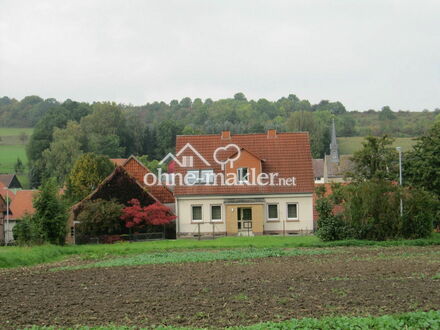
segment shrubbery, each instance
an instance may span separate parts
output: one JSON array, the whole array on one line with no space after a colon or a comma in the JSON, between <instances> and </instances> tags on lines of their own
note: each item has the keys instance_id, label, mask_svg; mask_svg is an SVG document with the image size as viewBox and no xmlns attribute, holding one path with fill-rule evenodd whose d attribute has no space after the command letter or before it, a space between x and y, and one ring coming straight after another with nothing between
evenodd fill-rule
<instances>
[{"instance_id":1,"label":"shrubbery","mask_svg":"<svg viewBox=\"0 0 440 330\"><path fill-rule=\"evenodd\" d=\"M327 241L340 240L345 238L345 225L342 220L340 214L333 214L333 208L334 204L330 197L324 197L324 191L319 191L321 192L317 192L319 197L321 197L317 200L316 207L319 215L318 224L318 230L317 234L322 240Z\"/></svg>"},{"instance_id":2,"label":"shrubbery","mask_svg":"<svg viewBox=\"0 0 440 330\"><path fill-rule=\"evenodd\" d=\"M322 191L318 192L319 197L316 207L319 215L317 235L324 241L347 239L357 239L380 240L407 238L424 238L431 235L433 228L433 220L435 219L438 205L436 198L429 193L419 188L403 188L391 182L383 180L369 180L371 181L356 182L345 186L333 185L333 194L325 197ZM403 202L403 216L400 215L400 198ZM340 207L340 212L335 212L336 205Z\"/></svg>"},{"instance_id":3,"label":"shrubbery","mask_svg":"<svg viewBox=\"0 0 440 330\"><path fill-rule=\"evenodd\" d=\"M428 237L432 232L433 228L438 221L440 215L438 212L440 206L436 196L422 189L409 189L404 192L404 213L403 215L401 232L403 237L408 238L413 238Z\"/></svg>"},{"instance_id":4,"label":"shrubbery","mask_svg":"<svg viewBox=\"0 0 440 330\"><path fill-rule=\"evenodd\" d=\"M122 213L123 205L113 200L108 201L101 199L97 199L95 200L91 200L84 203L83 208L76 219L79 223L76 228L79 234L92 236L114 234L119 234L123 231L124 223L120 218Z\"/></svg>"},{"instance_id":5,"label":"shrubbery","mask_svg":"<svg viewBox=\"0 0 440 330\"><path fill-rule=\"evenodd\" d=\"M121 219L125 222L125 226L128 228L142 229L143 228L160 225L165 225L170 223L177 218L173 214L172 216L171 210L166 206L158 202L151 204L147 206L141 206L140 202L136 199L133 199L128 202L131 206L128 206L123 209L123 213Z\"/></svg>"},{"instance_id":6,"label":"shrubbery","mask_svg":"<svg viewBox=\"0 0 440 330\"><path fill-rule=\"evenodd\" d=\"M32 216L26 215L13 227L13 232L14 240L20 245L26 245L43 244L45 240L41 225L38 221L34 221Z\"/></svg>"},{"instance_id":7,"label":"shrubbery","mask_svg":"<svg viewBox=\"0 0 440 330\"><path fill-rule=\"evenodd\" d=\"M63 245L65 242L67 215L66 208L63 202L58 195L58 188L54 179L48 179L43 185L40 191L33 201L35 212L33 216L25 216L13 229L14 238L20 245L29 244L41 244L47 242L53 244Z\"/></svg>"}]
</instances>

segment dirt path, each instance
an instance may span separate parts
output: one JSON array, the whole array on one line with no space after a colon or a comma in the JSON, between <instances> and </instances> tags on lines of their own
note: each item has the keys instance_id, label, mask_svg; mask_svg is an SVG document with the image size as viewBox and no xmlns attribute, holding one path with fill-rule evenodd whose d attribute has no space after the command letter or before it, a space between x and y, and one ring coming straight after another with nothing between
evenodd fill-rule
<instances>
[{"instance_id":1,"label":"dirt path","mask_svg":"<svg viewBox=\"0 0 440 330\"><path fill-rule=\"evenodd\" d=\"M331 314L383 314L421 310L440 309L440 280L432 278L440 272L440 247L371 248L343 248L344 253L313 256L303 256L257 259L238 262L222 262L152 265L131 267L95 268L85 270L50 272L47 268L41 267L20 271L13 270L0 273L0 323L3 328L30 325L96 325L113 324L146 326L154 324L208 326L222 326L254 323L271 320L278 321L295 317L318 317Z\"/></svg>"}]
</instances>

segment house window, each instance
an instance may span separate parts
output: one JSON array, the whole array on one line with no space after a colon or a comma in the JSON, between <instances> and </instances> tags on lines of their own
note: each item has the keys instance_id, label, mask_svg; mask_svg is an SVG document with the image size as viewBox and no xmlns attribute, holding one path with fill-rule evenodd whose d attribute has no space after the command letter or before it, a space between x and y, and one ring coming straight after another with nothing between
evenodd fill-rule
<instances>
[{"instance_id":1,"label":"house window","mask_svg":"<svg viewBox=\"0 0 440 330\"><path fill-rule=\"evenodd\" d=\"M278 204L268 204L268 220L277 220L279 219L278 214Z\"/></svg>"},{"instance_id":2,"label":"house window","mask_svg":"<svg viewBox=\"0 0 440 330\"><path fill-rule=\"evenodd\" d=\"M188 170L186 176L185 175L186 184L188 185L214 183L214 172L211 168L207 170Z\"/></svg>"},{"instance_id":3,"label":"house window","mask_svg":"<svg viewBox=\"0 0 440 330\"><path fill-rule=\"evenodd\" d=\"M248 182L248 168L238 168L237 170L237 174L238 182Z\"/></svg>"},{"instance_id":4,"label":"house window","mask_svg":"<svg viewBox=\"0 0 440 330\"><path fill-rule=\"evenodd\" d=\"M186 176L185 175L185 180L187 185L192 185L197 183L199 176L199 170L188 170Z\"/></svg>"},{"instance_id":5,"label":"house window","mask_svg":"<svg viewBox=\"0 0 440 330\"><path fill-rule=\"evenodd\" d=\"M221 222L222 220L222 218L221 205L211 205L211 221L214 222Z\"/></svg>"},{"instance_id":6,"label":"house window","mask_svg":"<svg viewBox=\"0 0 440 330\"><path fill-rule=\"evenodd\" d=\"M193 205L192 208L192 221L195 222L201 222L203 221L202 216L202 206L200 205Z\"/></svg>"},{"instance_id":7,"label":"house window","mask_svg":"<svg viewBox=\"0 0 440 330\"><path fill-rule=\"evenodd\" d=\"M210 184L214 183L214 171L211 169L207 170L201 170L200 173L200 183L204 183L204 184L208 183Z\"/></svg>"},{"instance_id":8,"label":"house window","mask_svg":"<svg viewBox=\"0 0 440 330\"><path fill-rule=\"evenodd\" d=\"M287 215L288 220L298 220L298 204L296 203L288 203L287 206Z\"/></svg>"}]
</instances>

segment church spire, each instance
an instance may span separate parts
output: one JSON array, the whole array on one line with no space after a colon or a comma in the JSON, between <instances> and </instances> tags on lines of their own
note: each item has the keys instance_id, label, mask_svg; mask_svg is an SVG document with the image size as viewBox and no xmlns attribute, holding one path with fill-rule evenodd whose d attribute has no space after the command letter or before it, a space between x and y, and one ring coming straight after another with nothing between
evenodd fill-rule
<instances>
[{"instance_id":1,"label":"church spire","mask_svg":"<svg viewBox=\"0 0 440 330\"><path fill-rule=\"evenodd\" d=\"M330 149L330 161L335 162L339 162L339 157L337 141L336 136L336 131L334 118L332 118L331 138Z\"/></svg>"}]
</instances>

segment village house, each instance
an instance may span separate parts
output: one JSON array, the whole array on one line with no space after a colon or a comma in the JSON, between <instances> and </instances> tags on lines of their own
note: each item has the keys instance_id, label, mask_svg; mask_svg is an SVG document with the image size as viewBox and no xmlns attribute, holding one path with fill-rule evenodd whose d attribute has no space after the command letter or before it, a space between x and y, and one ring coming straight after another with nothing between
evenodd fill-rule
<instances>
[{"instance_id":1,"label":"village house","mask_svg":"<svg viewBox=\"0 0 440 330\"><path fill-rule=\"evenodd\" d=\"M144 182L144 176L151 171L135 157L132 156L127 159L110 159L116 166L114 170L97 188L81 201L72 206L67 223L67 228L66 243L71 244L76 243L75 230L76 219L83 208L85 202L91 200L102 199L109 200L113 199L122 204L127 205L130 200L134 198L138 199L141 203L144 206L159 202L169 208L172 213L174 210L174 197L171 191L163 185L146 186Z\"/></svg>"},{"instance_id":2,"label":"village house","mask_svg":"<svg viewBox=\"0 0 440 330\"><path fill-rule=\"evenodd\" d=\"M308 133L278 133L274 130L270 130L265 134L231 134L228 130L216 135L179 135L176 140L176 151L181 160L174 165L175 174L189 178L189 182L176 182L174 187L177 221L176 225L177 237L191 237L209 235L232 235L249 236L266 234L271 235L295 235L313 232L313 204L314 178ZM222 175L226 177L236 177L232 185L225 185L215 181ZM261 184L257 179L276 175L273 184Z\"/></svg>"},{"instance_id":3,"label":"village house","mask_svg":"<svg viewBox=\"0 0 440 330\"><path fill-rule=\"evenodd\" d=\"M13 227L26 215L32 215L35 211L33 204L33 199L38 190L13 190L5 189L3 183L0 183L0 210L1 214L0 219L0 242L5 243L13 242ZM8 199L9 203L6 202Z\"/></svg>"}]
</instances>

